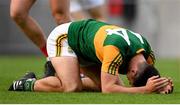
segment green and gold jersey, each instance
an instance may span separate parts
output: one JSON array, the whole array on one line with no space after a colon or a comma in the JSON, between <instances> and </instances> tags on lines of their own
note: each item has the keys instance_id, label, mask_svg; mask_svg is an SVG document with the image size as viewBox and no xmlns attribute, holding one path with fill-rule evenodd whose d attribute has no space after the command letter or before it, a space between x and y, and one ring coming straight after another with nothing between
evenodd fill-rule
<instances>
[{"instance_id":1,"label":"green and gold jersey","mask_svg":"<svg viewBox=\"0 0 180 105\"><path fill-rule=\"evenodd\" d=\"M101 22L91 19L87 20L85 20L74 22L72 22L68 30L68 42L70 46L75 52L78 56L88 61L89 61L102 64L102 71L115 75L119 74L117 73L126 74L127 72L127 66L129 62L132 57L139 53L143 53L144 57L146 58L148 63L153 64L154 62L154 56L152 52L151 48L146 39L139 34L123 28L114 25L106 24L108 23Z\"/></svg>"}]
</instances>

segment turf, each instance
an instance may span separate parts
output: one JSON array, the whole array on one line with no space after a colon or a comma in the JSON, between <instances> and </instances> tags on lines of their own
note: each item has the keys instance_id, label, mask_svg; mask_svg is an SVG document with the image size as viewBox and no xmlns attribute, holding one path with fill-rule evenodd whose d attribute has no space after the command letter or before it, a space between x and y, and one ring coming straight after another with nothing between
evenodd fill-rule
<instances>
[{"instance_id":1,"label":"turf","mask_svg":"<svg viewBox=\"0 0 180 105\"><path fill-rule=\"evenodd\" d=\"M14 79L17 79L23 75L27 71L33 71L37 74L38 78L42 76L43 68L44 62L45 64L45 60L43 57L35 56L0 56L0 104L63 104L61 103L66 104L66 103L73 104L80 104L78 103L85 104L175 104L180 103L180 60L174 59L158 59L156 64L157 68L159 68L162 75L165 76L171 76L174 81L175 86L174 93L168 95L156 94L104 94L96 92L92 92L72 93L54 93L32 92L11 92L7 91L8 88L11 83ZM127 85L127 79L126 81L125 76L124 75L123 78L126 82Z\"/></svg>"}]
</instances>

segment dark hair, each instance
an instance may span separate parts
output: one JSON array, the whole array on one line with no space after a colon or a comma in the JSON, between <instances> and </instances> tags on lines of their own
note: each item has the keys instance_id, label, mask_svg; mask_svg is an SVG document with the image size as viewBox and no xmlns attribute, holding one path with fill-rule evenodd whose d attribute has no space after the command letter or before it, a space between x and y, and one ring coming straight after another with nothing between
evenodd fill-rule
<instances>
[{"instance_id":1,"label":"dark hair","mask_svg":"<svg viewBox=\"0 0 180 105\"><path fill-rule=\"evenodd\" d=\"M147 82L147 81L150 77L159 75L160 78L160 74L157 69L153 66L146 63L142 63L144 64L140 64L139 70L140 69L137 73L134 80L133 85L133 86L137 87L141 86L145 86Z\"/></svg>"}]
</instances>

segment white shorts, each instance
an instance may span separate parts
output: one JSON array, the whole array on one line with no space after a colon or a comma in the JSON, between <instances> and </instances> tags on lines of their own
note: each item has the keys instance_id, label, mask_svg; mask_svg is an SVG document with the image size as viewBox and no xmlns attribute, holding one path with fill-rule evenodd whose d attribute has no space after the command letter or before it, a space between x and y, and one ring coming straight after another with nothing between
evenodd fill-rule
<instances>
[{"instance_id":1,"label":"white shorts","mask_svg":"<svg viewBox=\"0 0 180 105\"><path fill-rule=\"evenodd\" d=\"M71 57L77 57L77 56L73 50L71 48L68 43L67 35L69 26L72 23L70 22L71 23L66 23L58 26L51 32L47 40L47 50L48 56L49 58L56 57L70 56ZM81 58L80 56L78 59L81 67L85 67L90 66L95 64L95 63L87 61L86 60Z\"/></svg>"},{"instance_id":2,"label":"white shorts","mask_svg":"<svg viewBox=\"0 0 180 105\"><path fill-rule=\"evenodd\" d=\"M67 36L69 25L72 23L70 22L71 23L66 23L58 26L51 32L47 40L47 49L48 57L55 57L66 56L77 57L75 53L71 48L68 43Z\"/></svg>"},{"instance_id":3,"label":"white shorts","mask_svg":"<svg viewBox=\"0 0 180 105\"><path fill-rule=\"evenodd\" d=\"M103 5L105 2L105 0L70 0L70 11L72 12L76 12L82 10L86 10L99 6Z\"/></svg>"}]
</instances>

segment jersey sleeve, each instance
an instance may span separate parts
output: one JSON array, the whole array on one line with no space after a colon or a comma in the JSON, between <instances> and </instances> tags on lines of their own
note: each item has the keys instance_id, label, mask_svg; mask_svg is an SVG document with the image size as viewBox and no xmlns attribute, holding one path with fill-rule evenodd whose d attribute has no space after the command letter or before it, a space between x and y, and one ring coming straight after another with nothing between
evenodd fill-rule
<instances>
[{"instance_id":1,"label":"jersey sleeve","mask_svg":"<svg viewBox=\"0 0 180 105\"><path fill-rule=\"evenodd\" d=\"M101 71L104 72L114 75L118 75L118 70L123 61L122 56L118 48L112 45L106 45L108 46L104 46L103 49L104 54L103 52L103 58Z\"/></svg>"},{"instance_id":2,"label":"jersey sleeve","mask_svg":"<svg viewBox=\"0 0 180 105\"><path fill-rule=\"evenodd\" d=\"M147 63L151 65L154 65L155 61L155 56L153 52L154 51L151 51L147 59Z\"/></svg>"}]
</instances>

